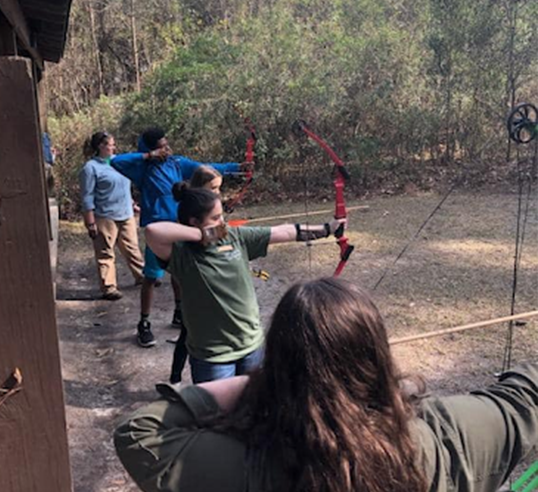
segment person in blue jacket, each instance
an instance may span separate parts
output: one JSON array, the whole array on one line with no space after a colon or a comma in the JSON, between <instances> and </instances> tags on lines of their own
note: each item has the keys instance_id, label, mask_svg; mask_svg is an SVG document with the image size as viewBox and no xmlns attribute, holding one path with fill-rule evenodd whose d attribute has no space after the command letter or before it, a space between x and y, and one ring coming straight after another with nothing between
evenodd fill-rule
<instances>
[{"instance_id":1,"label":"person in blue jacket","mask_svg":"<svg viewBox=\"0 0 538 492\"><path fill-rule=\"evenodd\" d=\"M149 128L141 134L138 144L138 152L119 155L114 158L111 163L114 168L133 182L140 192L140 227L156 222L177 220L177 204L172 193L172 188L175 183L190 179L193 173L202 163L195 161L183 156L174 155L162 128ZM145 246L145 256L144 277L141 293L141 316L138 326L137 342L142 347L150 347L156 344L149 319L155 285L164 275L165 271L150 248ZM178 284L172 279L175 301L175 307L172 325L182 328L181 298ZM224 175L238 173L248 165L236 163L225 163L221 164L209 163L208 165L214 168Z\"/></svg>"},{"instance_id":2,"label":"person in blue jacket","mask_svg":"<svg viewBox=\"0 0 538 492\"><path fill-rule=\"evenodd\" d=\"M42 150L45 169L45 174L47 186L47 190L50 196L54 193L54 175L52 170L56 157L56 149L52 145L50 136L48 132L42 132Z\"/></svg>"}]
</instances>

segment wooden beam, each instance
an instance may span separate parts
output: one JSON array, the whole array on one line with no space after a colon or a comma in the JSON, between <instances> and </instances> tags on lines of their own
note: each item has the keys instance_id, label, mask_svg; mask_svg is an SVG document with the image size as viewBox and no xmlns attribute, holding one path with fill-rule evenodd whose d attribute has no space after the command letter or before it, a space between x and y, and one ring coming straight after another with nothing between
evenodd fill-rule
<instances>
[{"instance_id":1,"label":"wooden beam","mask_svg":"<svg viewBox=\"0 0 538 492\"><path fill-rule=\"evenodd\" d=\"M8 22L4 15L0 11L0 56L11 56L15 55L17 50L16 41L16 37L13 30L12 26Z\"/></svg>"},{"instance_id":2,"label":"wooden beam","mask_svg":"<svg viewBox=\"0 0 538 492\"><path fill-rule=\"evenodd\" d=\"M390 339L388 344L393 345L413 342L419 340L465 331L472 329L485 327L500 324L511 321L538 316L538 310L528 312L515 315L497 318L490 320L468 324L446 329L399 338Z\"/></svg>"},{"instance_id":3,"label":"wooden beam","mask_svg":"<svg viewBox=\"0 0 538 492\"><path fill-rule=\"evenodd\" d=\"M0 184L0 359L0 392L7 396L0 408L0 492L72 492L71 484L62 380L49 249L49 236L47 220L47 203L43 183L41 132L39 127L31 60L17 57L0 57Z\"/></svg>"},{"instance_id":4,"label":"wooden beam","mask_svg":"<svg viewBox=\"0 0 538 492\"><path fill-rule=\"evenodd\" d=\"M42 57L32 44L31 33L28 27L26 20L19 3L15 0L0 0L0 10L6 18L13 28L22 46L30 55L41 71L42 71L44 67Z\"/></svg>"},{"instance_id":5,"label":"wooden beam","mask_svg":"<svg viewBox=\"0 0 538 492\"><path fill-rule=\"evenodd\" d=\"M42 77L37 81L37 101L39 113L39 119L41 127L42 132L48 131L47 117L48 109L48 104L47 93L48 83L46 77Z\"/></svg>"}]
</instances>

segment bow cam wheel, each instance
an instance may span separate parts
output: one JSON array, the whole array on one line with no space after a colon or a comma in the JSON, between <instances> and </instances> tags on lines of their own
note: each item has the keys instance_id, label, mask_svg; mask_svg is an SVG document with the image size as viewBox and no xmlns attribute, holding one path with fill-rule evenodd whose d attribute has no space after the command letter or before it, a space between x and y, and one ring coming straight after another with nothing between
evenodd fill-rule
<instances>
[{"instance_id":1,"label":"bow cam wheel","mask_svg":"<svg viewBox=\"0 0 538 492\"><path fill-rule=\"evenodd\" d=\"M521 103L513 108L508 117L507 126L510 138L518 144L525 144L531 142L538 134L538 109L533 104L527 103Z\"/></svg>"}]
</instances>

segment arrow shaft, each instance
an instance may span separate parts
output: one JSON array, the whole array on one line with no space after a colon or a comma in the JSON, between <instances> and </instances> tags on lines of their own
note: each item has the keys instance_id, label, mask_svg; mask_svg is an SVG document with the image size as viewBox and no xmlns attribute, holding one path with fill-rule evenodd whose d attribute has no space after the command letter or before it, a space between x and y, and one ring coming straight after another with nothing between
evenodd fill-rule
<instances>
[{"instance_id":1,"label":"arrow shaft","mask_svg":"<svg viewBox=\"0 0 538 492\"><path fill-rule=\"evenodd\" d=\"M473 323L436 331L399 338L390 339L388 344L393 345L413 342L418 340L451 334L477 328L485 327L511 321L538 316L538 310L528 312L515 315L502 317L480 322Z\"/></svg>"}]
</instances>

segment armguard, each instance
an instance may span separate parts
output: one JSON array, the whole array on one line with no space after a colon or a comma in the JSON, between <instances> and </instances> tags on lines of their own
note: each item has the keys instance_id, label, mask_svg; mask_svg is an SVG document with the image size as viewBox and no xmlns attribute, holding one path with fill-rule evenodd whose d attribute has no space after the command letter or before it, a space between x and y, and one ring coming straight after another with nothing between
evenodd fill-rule
<instances>
[{"instance_id":1,"label":"armguard","mask_svg":"<svg viewBox=\"0 0 538 492\"><path fill-rule=\"evenodd\" d=\"M296 232L296 241L303 242L314 241L318 239L329 237L330 233L330 227L328 223L324 223L324 229L317 231L302 229L300 224L295 224Z\"/></svg>"}]
</instances>

